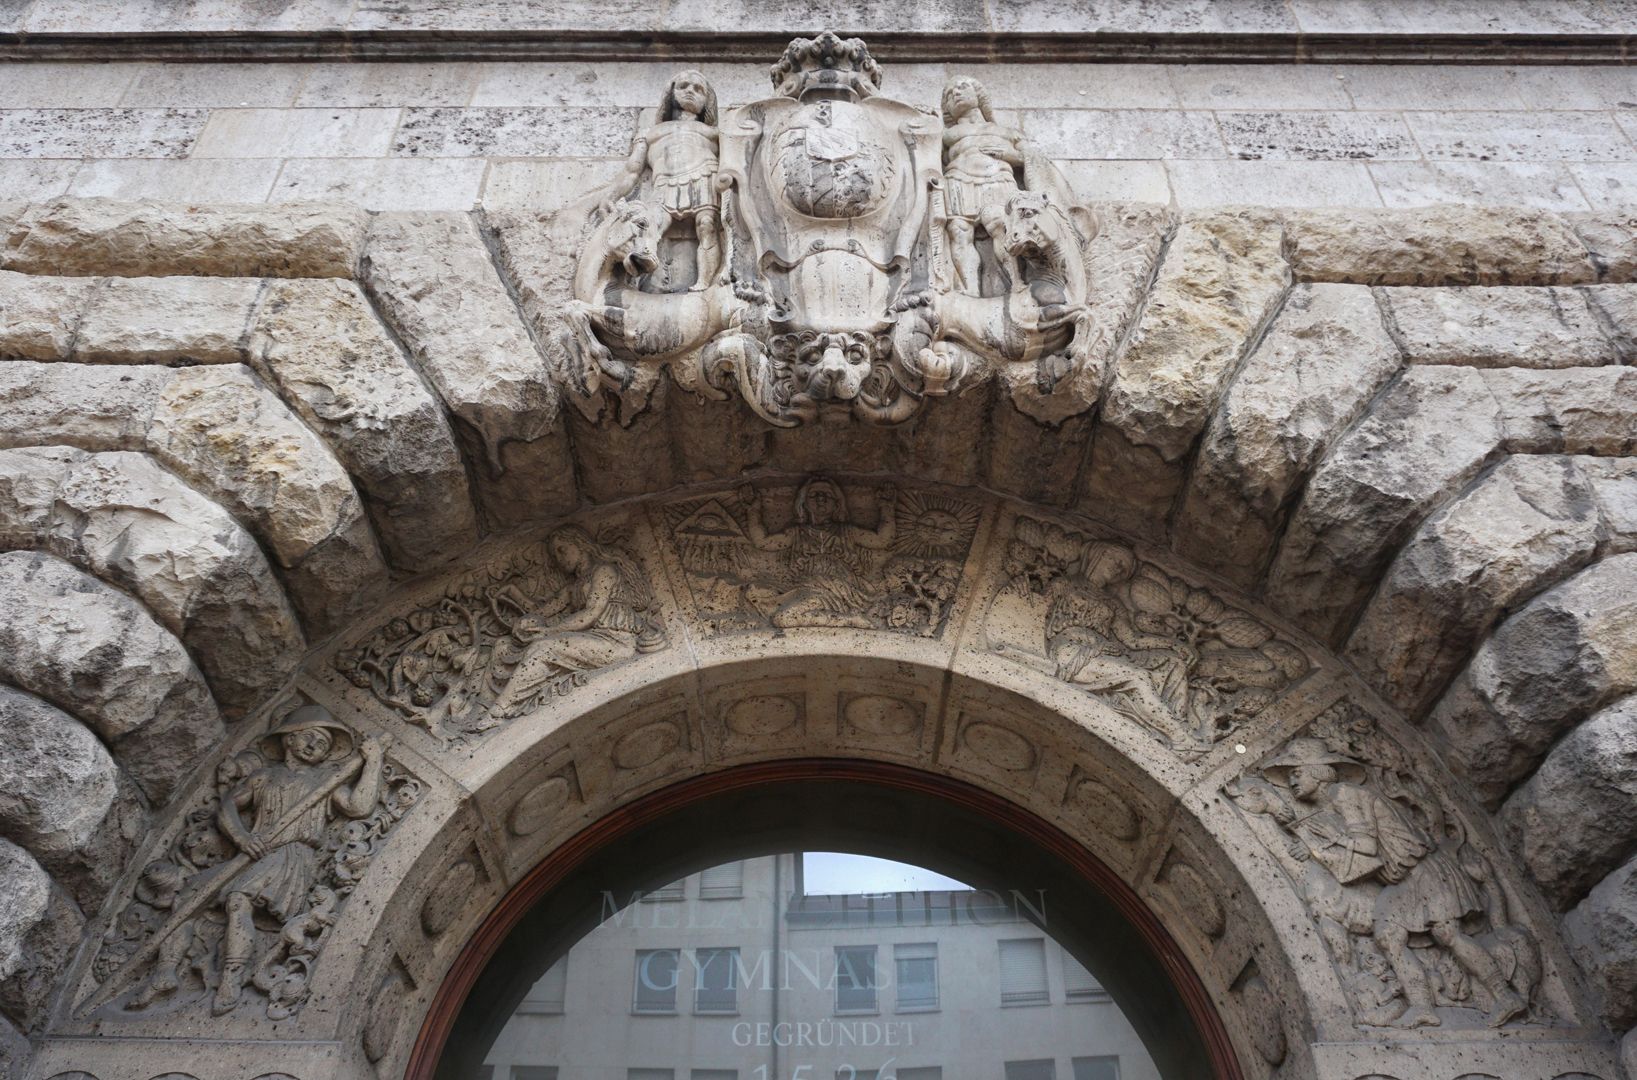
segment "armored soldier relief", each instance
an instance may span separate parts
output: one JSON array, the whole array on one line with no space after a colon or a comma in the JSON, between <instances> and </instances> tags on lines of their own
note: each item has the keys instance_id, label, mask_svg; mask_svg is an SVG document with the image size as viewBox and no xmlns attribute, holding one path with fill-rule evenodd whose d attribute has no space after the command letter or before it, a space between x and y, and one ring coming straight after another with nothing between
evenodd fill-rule
<instances>
[{"instance_id":1,"label":"armored soldier relief","mask_svg":"<svg viewBox=\"0 0 1637 1080\"><path fill-rule=\"evenodd\" d=\"M730 494L668 506L664 511L689 588L702 619L717 629L839 627L888 630L933 638L943 630L979 518L977 506L929 492L900 492L891 487L843 486L827 478L814 477L793 488L741 488Z\"/></svg>"},{"instance_id":2,"label":"armored soldier relief","mask_svg":"<svg viewBox=\"0 0 1637 1080\"><path fill-rule=\"evenodd\" d=\"M486 562L440 597L390 621L363 640L337 651L332 664L347 680L408 721L449 742L471 738L581 685L592 672L666 646L668 639L647 574L617 529L595 535L579 525L563 525L539 541Z\"/></svg>"},{"instance_id":3,"label":"armored soldier relief","mask_svg":"<svg viewBox=\"0 0 1637 1080\"><path fill-rule=\"evenodd\" d=\"M1484 1022L1493 1027L1551 1020L1535 1011L1543 965L1532 933L1512 920L1510 902L1487 855L1470 841L1470 828L1453 806L1424 782L1400 749L1369 715L1345 701L1332 707L1272 756L1230 784L1226 790L1299 883L1310 913L1341 971L1361 1024L1410 1028Z\"/></svg>"},{"instance_id":4,"label":"armored soldier relief","mask_svg":"<svg viewBox=\"0 0 1637 1080\"><path fill-rule=\"evenodd\" d=\"M1122 542L1101 539L1032 518L1020 517L1006 546L1002 566L1003 583L989 605L986 632L990 649L1053 674L1083 689L1187 755L1201 754L1264 709L1311 666L1304 653L1257 619L1139 557Z\"/></svg>"},{"instance_id":5,"label":"armored soldier relief","mask_svg":"<svg viewBox=\"0 0 1637 1080\"><path fill-rule=\"evenodd\" d=\"M190 812L166 855L144 867L128 902L106 934L91 970L96 984L80 1011L110 1010L125 1014L207 1007L215 1016L253 1007L273 1021L292 1016L306 999L310 977L345 903L389 832L419 798L421 783L386 760L386 741L362 739L318 705L305 705L294 710L252 746L219 765L213 786Z\"/></svg>"},{"instance_id":6,"label":"armored soldier relief","mask_svg":"<svg viewBox=\"0 0 1637 1080\"><path fill-rule=\"evenodd\" d=\"M931 398L960 392L1012 365L1029 365L1043 394L1086 359L1095 339L1085 248L1097 230L1054 166L1017 132L995 122L982 86L968 77L950 81L941 119L881 96L882 72L861 41L827 34L793 41L771 71L776 95L718 116L714 93L701 74L683 71L667 87L656 124L637 138L622 174L609 186L564 211L565 235L578 235L580 253L551 352L560 377L583 412L594 419L616 398L623 418L643 406L662 367L685 389L718 400L735 392L769 423L792 427L833 406L873 422L896 423L913 416Z\"/></svg>"}]
</instances>

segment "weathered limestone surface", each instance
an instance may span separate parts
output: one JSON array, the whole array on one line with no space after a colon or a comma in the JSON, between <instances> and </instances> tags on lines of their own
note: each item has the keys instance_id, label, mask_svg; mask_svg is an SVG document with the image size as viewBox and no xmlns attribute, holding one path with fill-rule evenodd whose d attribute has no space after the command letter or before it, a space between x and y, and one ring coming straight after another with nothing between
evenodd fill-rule
<instances>
[{"instance_id":1,"label":"weathered limestone surface","mask_svg":"<svg viewBox=\"0 0 1637 1080\"><path fill-rule=\"evenodd\" d=\"M1593 888L1588 896L1564 920L1565 933L1576 957L1602 991L1605 1016L1616 1030L1637 1023L1637 858L1633 858Z\"/></svg>"},{"instance_id":2,"label":"weathered limestone surface","mask_svg":"<svg viewBox=\"0 0 1637 1080\"><path fill-rule=\"evenodd\" d=\"M132 597L42 552L15 551L0 554L0 678L56 705L91 727L110 749L115 759L156 807L167 803L181 781L225 735L222 719L205 681L179 641Z\"/></svg>"},{"instance_id":3,"label":"weathered limestone surface","mask_svg":"<svg viewBox=\"0 0 1637 1080\"><path fill-rule=\"evenodd\" d=\"M1599 711L1559 741L1533 776L1511 795L1501 813L1510 840L1550 902L1559 910L1566 910L1637 849L1637 722L1637 697L1628 697Z\"/></svg>"},{"instance_id":4,"label":"weathered limestone surface","mask_svg":"<svg viewBox=\"0 0 1637 1080\"><path fill-rule=\"evenodd\" d=\"M305 421L322 435L359 488L391 565L418 572L476 543L477 527L466 474L442 407L388 336L356 283L340 281L276 281L268 283L252 336L253 362Z\"/></svg>"},{"instance_id":5,"label":"weathered limestone surface","mask_svg":"<svg viewBox=\"0 0 1637 1080\"><path fill-rule=\"evenodd\" d=\"M1627 363L1637 362L1637 284L1588 286L1584 291L1593 309L1605 322L1615 348Z\"/></svg>"},{"instance_id":6,"label":"weathered limestone surface","mask_svg":"<svg viewBox=\"0 0 1637 1080\"><path fill-rule=\"evenodd\" d=\"M362 594L386 578L385 565L353 484L325 444L249 371L237 365L174 369L146 366L40 364L19 361L0 364L0 445L21 446L61 443L95 451L125 450L150 452L201 492L225 506L263 541L284 573L292 598L309 627L322 633L367 598Z\"/></svg>"},{"instance_id":7,"label":"weathered limestone surface","mask_svg":"<svg viewBox=\"0 0 1637 1080\"><path fill-rule=\"evenodd\" d=\"M509 528L567 510L576 502L566 424L560 419L558 393L470 215L445 213L380 214L372 224L363 259L363 280L382 311L445 402L476 478L479 501L487 521L496 528Z\"/></svg>"},{"instance_id":8,"label":"weathered limestone surface","mask_svg":"<svg viewBox=\"0 0 1637 1080\"><path fill-rule=\"evenodd\" d=\"M1625 553L1600 561L1534 600L1503 623L1481 647L1432 712L1428 724L1444 741L1446 762L1471 786L1472 794L1491 809L1499 805L1510 789L1533 771L1553 743L1574 724L1607 701L1637 689L1637 553Z\"/></svg>"},{"instance_id":9,"label":"weathered limestone surface","mask_svg":"<svg viewBox=\"0 0 1637 1080\"><path fill-rule=\"evenodd\" d=\"M1273 605L1323 639L1339 645L1394 552L1441 502L1450 498L1501 453L1629 454L1637 443L1637 369L1609 367L1540 371L1517 368L1486 370L1447 366L1414 366L1385 391L1369 415L1342 439L1309 481L1271 566L1267 591Z\"/></svg>"},{"instance_id":10,"label":"weathered limestone surface","mask_svg":"<svg viewBox=\"0 0 1637 1080\"><path fill-rule=\"evenodd\" d=\"M1371 597L1343 653L1399 709L1415 718L1431 705L1469 654L1475 643L1507 610L1590 562L1596 555L1637 546L1620 508L1637 504L1637 460L1549 456L1514 456L1504 461L1453 504L1430 518L1398 555Z\"/></svg>"},{"instance_id":11,"label":"weathered limestone surface","mask_svg":"<svg viewBox=\"0 0 1637 1080\"><path fill-rule=\"evenodd\" d=\"M74 904L27 851L0 836L0 895L6 899L0 906L0 1009L24 1030L33 1030L42 1023L50 991L78 946L86 921Z\"/></svg>"},{"instance_id":12,"label":"weathered limestone surface","mask_svg":"<svg viewBox=\"0 0 1637 1080\"><path fill-rule=\"evenodd\" d=\"M326 203L292 203L268 206L189 206L185 204L81 198L34 204L11 225L0 264L3 268L39 274L147 276L154 275L271 276L282 277L351 277L355 271L367 224L367 215L360 207Z\"/></svg>"},{"instance_id":13,"label":"weathered limestone surface","mask_svg":"<svg viewBox=\"0 0 1637 1080\"><path fill-rule=\"evenodd\" d=\"M117 877L134 844L146 831L147 813L138 793L94 734L78 721L40 698L0 684L0 730L7 735L0 743L0 834L27 849L72 894L83 910L96 910Z\"/></svg>"},{"instance_id":14,"label":"weathered limestone surface","mask_svg":"<svg viewBox=\"0 0 1637 1080\"><path fill-rule=\"evenodd\" d=\"M1379 575L1385 558L1402 542L1434 501L1453 494L1486 463L1503 437L1499 404L1479 370L1441 366L1409 369L1383 395L1370 413L1338 443L1309 481L1270 568L1267 591L1272 604L1322 638L1337 639Z\"/></svg>"},{"instance_id":15,"label":"weathered limestone surface","mask_svg":"<svg viewBox=\"0 0 1637 1080\"><path fill-rule=\"evenodd\" d=\"M1338 284L1310 284L1294 287L1271 328L1229 387L1199 449L1177 522L1174 543L1179 553L1247 588L1256 582L1266 568L1290 498L1339 433L1360 414L1372 397L1400 366L1399 352L1385 330L1375 295L1367 287Z\"/></svg>"},{"instance_id":16,"label":"weathered limestone surface","mask_svg":"<svg viewBox=\"0 0 1637 1080\"><path fill-rule=\"evenodd\" d=\"M0 450L0 548L45 550L135 595L187 648L201 668L226 716L236 717L264 699L297 664L306 644L294 614L259 546L226 511L167 473L144 454L91 452L59 448Z\"/></svg>"},{"instance_id":17,"label":"weathered limestone surface","mask_svg":"<svg viewBox=\"0 0 1637 1080\"><path fill-rule=\"evenodd\" d=\"M137 363L237 363L247 359L246 340L262 281L252 278L175 277L111 279L105 280L91 297L79 326L72 358L92 362Z\"/></svg>"},{"instance_id":18,"label":"weathered limestone surface","mask_svg":"<svg viewBox=\"0 0 1637 1080\"><path fill-rule=\"evenodd\" d=\"M1568 223L1558 215L1520 208L1442 206L1362 214L1349 210L1314 209L1288 215L1286 224L1289 254L1297 280L1349 282L1378 285L1547 285L1588 283L1598 278L1585 248Z\"/></svg>"},{"instance_id":19,"label":"weathered limestone surface","mask_svg":"<svg viewBox=\"0 0 1637 1080\"><path fill-rule=\"evenodd\" d=\"M1607 213L1581 213L1568 215L1569 221L1588 251L1600 281L1630 282L1637 278L1637 214Z\"/></svg>"},{"instance_id":20,"label":"weathered limestone surface","mask_svg":"<svg viewBox=\"0 0 1637 1080\"><path fill-rule=\"evenodd\" d=\"M1620 358L1579 290L1560 287L1523 288L1515 287L1415 288L1394 287L1381 290L1384 307L1407 363L1466 364L1483 367L1517 366L1547 368L1618 363Z\"/></svg>"},{"instance_id":21,"label":"weathered limestone surface","mask_svg":"<svg viewBox=\"0 0 1637 1080\"><path fill-rule=\"evenodd\" d=\"M605 416L601 423L588 422L576 409L564 409L578 465L579 491L592 501L608 501L670 486L681 480L671 447L670 427L664 414L666 401L675 387L663 378L656 383L648 407L635 415ZM571 208L555 215L542 215L525 211L507 211L487 215L500 264L516 294L522 312L537 340L545 341L557 334L558 297L572 294L565 283L573 278L584 214ZM620 463L642 462L641 478Z\"/></svg>"},{"instance_id":22,"label":"weathered limestone surface","mask_svg":"<svg viewBox=\"0 0 1637 1080\"><path fill-rule=\"evenodd\" d=\"M1238 210L1190 216L1182 222L1167 252L1149 300L1127 348L1117 360L1093 443L1080 506L1096 516L1149 539L1157 537L1181 485L1188 455L1216 405L1224 381L1238 363L1248 342L1270 315L1289 282L1289 272L1281 254L1279 217L1268 211Z\"/></svg>"},{"instance_id":23,"label":"weathered limestone surface","mask_svg":"<svg viewBox=\"0 0 1637 1080\"><path fill-rule=\"evenodd\" d=\"M22 1075L32 1054L32 1046L27 1037L4 1013L4 1007L0 1005L0 1075ZM0 990L0 995L4 995L5 990ZM4 966L0 966L0 971L4 970Z\"/></svg>"},{"instance_id":24,"label":"weathered limestone surface","mask_svg":"<svg viewBox=\"0 0 1637 1080\"><path fill-rule=\"evenodd\" d=\"M6 316L0 323L0 357L42 360L66 359L71 354L78 324L86 298L98 284L94 279L82 278L39 277L0 270L0 309Z\"/></svg>"}]
</instances>

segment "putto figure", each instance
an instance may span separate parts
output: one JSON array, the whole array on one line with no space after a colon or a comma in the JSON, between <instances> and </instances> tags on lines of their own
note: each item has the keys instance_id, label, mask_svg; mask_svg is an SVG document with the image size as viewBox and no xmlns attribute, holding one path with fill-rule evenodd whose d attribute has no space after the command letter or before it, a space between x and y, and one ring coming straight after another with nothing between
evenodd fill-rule
<instances>
[{"instance_id":1,"label":"putto figure","mask_svg":"<svg viewBox=\"0 0 1637 1080\"><path fill-rule=\"evenodd\" d=\"M650 175L653 199L678 221L690 221L697 240L696 277L691 289L698 292L715 283L722 266L722 245L716 186L718 167L718 112L716 94L702 73L690 69L673 77L661 100L657 123L636 141L620 176L610 185L608 202L628 197L638 189L645 171Z\"/></svg>"}]
</instances>

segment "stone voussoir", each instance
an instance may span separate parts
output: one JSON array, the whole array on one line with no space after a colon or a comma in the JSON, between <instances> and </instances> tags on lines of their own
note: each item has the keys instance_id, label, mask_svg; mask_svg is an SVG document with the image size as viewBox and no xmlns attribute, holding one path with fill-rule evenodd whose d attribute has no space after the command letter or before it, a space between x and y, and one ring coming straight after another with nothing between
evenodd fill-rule
<instances>
[{"instance_id":1,"label":"stone voussoir","mask_svg":"<svg viewBox=\"0 0 1637 1080\"><path fill-rule=\"evenodd\" d=\"M0 684L0 729L7 735L0 743L0 834L27 849L75 899L82 910L95 911L124 866L124 862L147 829L147 811L137 791L96 736L80 722L38 697Z\"/></svg>"},{"instance_id":2,"label":"stone voussoir","mask_svg":"<svg viewBox=\"0 0 1637 1080\"><path fill-rule=\"evenodd\" d=\"M1564 930L1572 952L1602 992L1604 1016L1613 1028L1619 1029L1637 1023L1637 858L1633 858L1593 888L1587 897L1564 919Z\"/></svg>"},{"instance_id":3,"label":"stone voussoir","mask_svg":"<svg viewBox=\"0 0 1637 1080\"><path fill-rule=\"evenodd\" d=\"M1475 652L1472 659L1432 711L1426 724L1442 740L1446 762L1469 786L1474 797L1491 808L1499 806L1510 790L1534 771L1553 743L1575 724L1608 701L1637 689L1637 553L1624 553L1601 560L1533 600L1501 624Z\"/></svg>"},{"instance_id":4,"label":"stone voussoir","mask_svg":"<svg viewBox=\"0 0 1637 1080\"><path fill-rule=\"evenodd\" d=\"M1373 403L1372 411L1335 446L1308 482L1272 563L1266 588L1270 603L1322 639L1339 646L1397 549L1442 502L1455 496L1489 463L1508 453L1627 455L1637 448L1637 370L1621 366L1540 371L1520 368L1483 369L1438 365L1409 366Z\"/></svg>"},{"instance_id":5,"label":"stone voussoir","mask_svg":"<svg viewBox=\"0 0 1637 1080\"><path fill-rule=\"evenodd\" d=\"M225 510L186 485L145 454L122 452L94 453L66 447L0 450L0 548L44 550L133 594L189 649L227 718L242 716L276 689L299 661L306 643L290 604L258 544Z\"/></svg>"},{"instance_id":6,"label":"stone voussoir","mask_svg":"<svg viewBox=\"0 0 1637 1080\"><path fill-rule=\"evenodd\" d=\"M50 992L78 946L86 920L68 896L26 850L0 836L0 895L6 899L0 906L0 1010L25 1031L35 1030L43 1023Z\"/></svg>"},{"instance_id":7,"label":"stone voussoir","mask_svg":"<svg viewBox=\"0 0 1637 1080\"><path fill-rule=\"evenodd\" d=\"M389 564L410 572L425 570L476 544L477 523L466 471L441 405L387 333L360 289L353 281L269 281L251 336L252 363L310 426L320 433L362 494Z\"/></svg>"},{"instance_id":8,"label":"stone voussoir","mask_svg":"<svg viewBox=\"0 0 1637 1080\"><path fill-rule=\"evenodd\" d=\"M257 297L263 286L261 279L187 276L145 278L109 278L88 300L70 359L88 362L186 364L243 363L248 357L246 342Z\"/></svg>"},{"instance_id":9,"label":"stone voussoir","mask_svg":"<svg viewBox=\"0 0 1637 1080\"><path fill-rule=\"evenodd\" d=\"M1565 218L1549 212L1510 208L1447 205L1403 210L1317 209L1288 212L1284 223L1291 267L1298 281L1326 281L1378 285L1446 286L1451 285L1569 285L1595 282L1599 277L1585 246Z\"/></svg>"},{"instance_id":10,"label":"stone voussoir","mask_svg":"<svg viewBox=\"0 0 1637 1080\"><path fill-rule=\"evenodd\" d=\"M1272 312L1290 283L1289 269L1281 253L1279 215L1266 210L1236 209L1185 216L1170 244L1145 309L1123 353L1117 358L1093 442L1078 505L1087 512L1148 539L1158 539L1170 508L1182 486L1187 460L1219 399L1225 381L1239 363L1244 350Z\"/></svg>"},{"instance_id":11,"label":"stone voussoir","mask_svg":"<svg viewBox=\"0 0 1637 1080\"><path fill-rule=\"evenodd\" d=\"M362 208L338 203L291 203L271 205L217 206L94 198L66 198L32 205L12 223L0 259L0 267L34 274L148 276L177 275L298 277L351 277L355 272L369 217Z\"/></svg>"},{"instance_id":12,"label":"stone voussoir","mask_svg":"<svg viewBox=\"0 0 1637 1080\"><path fill-rule=\"evenodd\" d=\"M115 759L156 807L168 802L182 780L226 734L220 713L199 670L180 642L134 598L50 555L32 550L0 553L0 679L45 699L87 724L107 744Z\"/></svg>"},{"instance_id":13,"label":"stone voussoir","mask_svg":"<svg viewBox=\"0 0 1637 1080\"><path fill-rule=\"evenodd\" d=\"M473 468L480 504L487 520L496 528L510 528L566 511L575 504L572 461L557 390L469 213L382 213L372 223L363 258L363 281L386 319L412 354L447 406Z\"/></svg>"},{"instance_id":14,"label":"stone voussoir","mask_svg":"<svg viewBox=\"0 0 1637 1080\"><path fill-rule=\"evenodd\" d=\"M1264 573L1291 497L1342 430L1362 412L1372 397L1401 366L1400 354L1384 327L1376 296L1365 286L1323 283L1298 285L1292 290L1278 316L1226 392L1200 446L1177 520L1173 542L1179 553L1247 588Z\"/></svg>"},{"instance_id":15,"label":"stone voussoir","mask_svg":"<svg viewBox=\"0 0 1637 1080\"><path fill-rule=\"evenodd\" d=\"M0 445L25 446L58 443L95 451L126 450L151 453L204 494L225 506L261 539L285 575L292 598L310 629L323 633L368 597L362 595L386 578L386 567L352 482L323 441L242 365L222 365L173 369L151 366L45 364L16 361L0 365Z\"/></svg>"},{"instance_id":16,"label":"stone voussoir","mask_svg":"<svg viewBox=\"0 0 1637 1080\"><path fill-rule=\"evenodd\" d=\"M1508 838L1538 885L1556 909L1567 910L1603 877L1617 869L1622 860L1637 849L1637 695L1605 707L1558 741L1534 775L1511 795L1501 812Z\"/></svg>"},{"instance_id":17,"label":"stone voussoir","mask_svg":"<svg viewBox=\"0 0 1637 1080\"><path fill-rule=\"evenodd\" d=\"M1637 502L1637 459L1518 454L1503 461L1458 500L1430 517L1399 553L1366 606L1343 652L1361 674L1407 715L1418 718L1433 703L1470 654L1475 643L1508 611L1601 555L1637 546L1636 523L1606 511Z\"/></svg>"},{"instance_id":18,"label":"stone voussoir","mask_svg":"<svg viewBox=\"0 0 1637 1080\"><path fill-rule=\"evenodd\" d=\"M1380 289L1383 305L1406 362L1424 364L1462 364L1483 367L1557 368L1618 363L1621 359L1580 290L1564 287L1473 286L1445 288L1388 287Z\"/></svg>"}]
</instances>

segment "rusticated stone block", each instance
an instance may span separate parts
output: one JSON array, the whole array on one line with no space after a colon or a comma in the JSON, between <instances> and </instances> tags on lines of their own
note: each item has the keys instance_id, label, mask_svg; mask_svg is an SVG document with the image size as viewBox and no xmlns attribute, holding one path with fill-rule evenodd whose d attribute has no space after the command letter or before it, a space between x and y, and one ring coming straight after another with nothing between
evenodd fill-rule
<instances>
[{"instance_id":1,"label":"rusticated stone block","mask_svg":"<svg viewBox=\"0 0 1637 1080\"><path fill-rule=\"evenodd\" d=\"M1637 846L1637 728L1637 697L1628 697L1599 711L1558 742L1530 779L1512 794L1501 811L1510 841L1549 900L1561 911L1569 908Z\"/></svg>"},{"instance_id":2,"label":"rusticated stone block","mask_svg":"<svg viewBox=\"0 0 1637 1080\"><path fill-rule=\"evenodd\" d=\"M338 204L292 203L273 206L195 206L147 201L132 202L95 198L76 198L32 205L11 227L0 262L2 268L38 274L147 276L174 275L308 277L351 277L356 267L366 229L367 214L360 208Z\"/></svg>"},{"instance_id":3,"label":"rusticated stone block","mask_svg":"<svg viewBox=\"0 0 1637 1080\"><path fill-rule=\"evenodd\" d=\"M6 899L0 906L0 1010L26 1032L38 1028L43 1021L51 989L77 949L86 921L65 893L52 882L49 875L28 852L0 836L0 895Z\"/></svg>"},{"instance_id":4,"label":"rusticated stone block","mask_svg":"<svg viewBox=\"0 0 1637 1080\"><path fill-rule=\"evenodd\" d=\"M1174 542L1180 553L1248 588L1265 569L1291 497L1343 429L1352 422L1400 364L1398 350L1386 332L1375 296L1366 286L1311 284L1295 287L1266 335L1229 387L1199 449L1176 526Z\"/></svg>"},{"instance_id":5,"label":"rusticated stone block","mask_svg":"<svg viewBox=\"0 0 1637 1080\"><path fill-rule=\"evenodd\" d=\"M284 681L306 646L292 610L259 545L224 509L197 493L142 453L96 453L57 447L0 450L0 548L46 550L135 595L186 645L205 674L219 703L230 718L244 714Z\"/></svg>"},{"instance_id":6,"label":"rusticated stone block","mask_svg":"<svg viewBox=\"0 0 1637 1080\"><path fill-rule=\"evenodd\" d=\"M73 359L85 361L125 363L231 363L244 361L252 313L263 284L259 279L175 276L159 278L108 279L90 299L76 336Z\"/></svg>"},{"instance_id":7,"label":"rusticated stone block","mask_svg":"<svg viewBox=\"0 0 1637 1080\"><path fill-rule=\"evenodd\" d=\"M1564 928L1570 947L1580 964L1602 991L1604 1016L1617 1029L1637 1023L1637 859L1632 859L1600 882L1564 920Z\"/></svg>"},{"instance_id":8,"label":"rusticated stone block","mask_svg":"<svg viewBox=\"0 0 1637 1080\"><path fill-rule=\"evenodd\" d=\"M373 223L363 261L365 285L450 410L476 480L484 515L498 528L512 527L566 510L574 504L574 473L556 389L470 215L450 214L380 214Z\"/></svg>"},{"instance_id":9,"label":"rusticated stone block","mask_svg":"<svg viewBox=\"0 0 1637 1080\"><path fill-rule=\"evenodd\" d=\"M1598 276L1582 242L1561 216L1538 211L1497 207L1440 206L1394 211L1308 210L1286 215L1286 232L1292 269L1298 280L1388 285L1536 285L1589 283Z\"/></svg>"},{"instance_id":10,"label":"rusticated stone block","mask_svg":"<svg viewBox=\"0 0 1637 1080\"><path fill-rule=\"evenodd\" d=\"M1534 600L1502 624L1481 647L1432 712L1428 724L1444 740L1446 761L1469 785L1473 796L1494 809L1515 783L1532 772L1558 737L1602 702L1637 689L1637 552L1607 557Z\"/></svg>"},{"instance_id":11,"label":"rusticated stone block","mask_svg":"<svg viewBox=\"0 0 1637 1080\"><path fill-rule=\"evenodd\" d=\"M97 910L136 842L147 830L147 814L139 796L97 737L77 720L37 697L0 684L0 771L0 834L25 847L73 895L83 910Z\"/></svg>"},{"instance_id":12,"label":"rusticated stone block","mask_svg":"<svg viewBox=\"0 0 1637 1080\"><path fill-rule=\"evenodd\" d=\"M0 270L0 311L4 311L4 319L0 319L0 356L7 359L58 360L70 356L86 299L99 283L91 279L40 277Z\"/></svg>"},{"instance_id":13,"label":"rusticated stone block","mask_svg":"<svg viewBox=\"0 0 1637 1080\"><path fill-rule=\"evenodd\" d=\"M1584 244L1597 271L1597 280L1607 282L1631 282L1637 279L1637 215L1616 213L1578 213L1568 215L1568 220Z\"/></svg>"},{"instance_id":14,"label":"rusticated stone block","mask_svg":"<svg viewBox=\"0 0 1637 1080\"><path fill-rule=\"evenodd\" d=\"M1224 381L1240 360L1244 347L1268 316L1288 283L1289 271L1280 252L1278 218L1271 212L1240 209L1191 215L1182 222L1170 246L1144 312L1123 355L1117 359L1093 445L1080 505L1089 513L1148 538L1158 536L1181 485L1187 457L1217 402Z\"/></svg>"},{"instance_id":15,"label":"rusticated stone block","mask_svg":"<svg viewBox=\"0 0 1637 1080\"><path fill-rule=\"evenodd\" d=\"M1419 716L1434 702L1483 634L1510 608L1590 562L1611 531L1602 511L1599 490L1605 477L1589 477L1579 465L1604 460L1554 456L1517 456L1507 459L1455 503L1431 517L1398 555L1366 606L1344 652L1364 677L1409 716ZM1627 484L1637 484L1637 463L1614 459L1609 464L1626 466ZM1616 477L1606 477L1615 498L1621 493Z\"/></svg>"},{"instance_id":16,"label":"rusticated stone block","mask_svg":"<svg viewBox=\"0 0 1637 1080\"><path fill-rule=\"evenodd\" d=\"M1619 355L1601 329L1582 292L1570 288L1472 287L1464 288L1383 288L1382 300L1406 360L1411 363L1458 364L1487 367L1555 368L1619 363Z\"/></svg>"},{"instance_id":17,"label":"rusticated stone block","mask_svg":"<svg viewBox=\"0 0 1637 1080\"><path fill-rule=\"evenodd\" d=\"M225 734L221 717L204 679L183 647L136 599L42 552L15 551L0 554L0 679L54 703L92 728L155 806L168 802L180 782Z\"/></svg>"},{"instance_id":18,"label":"rusticated stone block","mask_svg":"<svg viewBox=\"0 0 1637 1080\"><path fill-rule=\"evenodd\" d=\"M417 572L444 561L476 543L477 525L465 470L442 408L383 327L356 283L333 281L270 281L263 297L250 344L253 365L275 385L295 412L324 438L361 493L388 560L395 567Z\"/></svg>"}]
</instances>

